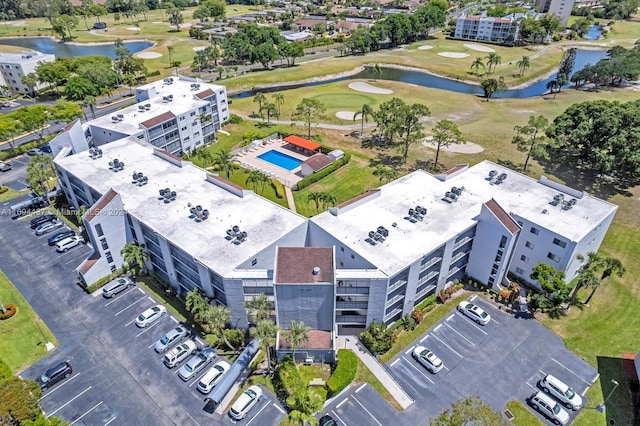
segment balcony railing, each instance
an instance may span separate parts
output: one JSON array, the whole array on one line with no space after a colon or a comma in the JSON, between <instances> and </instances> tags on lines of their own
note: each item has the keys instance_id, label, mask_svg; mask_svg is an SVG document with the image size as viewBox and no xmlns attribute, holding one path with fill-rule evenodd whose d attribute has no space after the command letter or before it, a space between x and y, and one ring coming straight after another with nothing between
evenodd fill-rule
<instances>
[{"instance_id":1,"label":"balcony railing","mask_svg":"<svg viewBox=\"0 0 640 426\"><path fill-rule=\"evenodd\" d=\"M385 321L397 314L402 312L403 309L401 307L393 310L384 316Z\"/></svg>"},{"instance_id":2,"label":"balcony railing","mask_svg":"<svg viewBox=\"0 0 640 426\"><path fill-rule=\"evenodd\" d=\"M473 236L466 236L461 240L455 243L454 246L454 250L460 247L473 239Z\"/></svg>"},{"instance_id":3,"label":"balcony railing","mask_svg":"<svg viewBox=\"0 0 640 426\"><path fill-rule=\"evenodd\" d=\"M438 263L442 260L442 257L434 257L426 263L421 265L420 270L420 272L422 272L432 266Z\"/></svg>"},{"instance_id":4,"label":"balcony railing","mask_svg":"<svg viewBox=\"0 0 640 426\"><path fill-rule=\"evenodd\" d=\"M425 283L430 280L439 275L439 271L433 271L423 277L418 281L417 286L419 286Z\"/></svg>"},{"instance_id":5,"label":"balcony railing","mask_svg":"<svg viewBox=\"0 0 640 426\"><path fill-rule=\"evenodd\" d=\"M336 318L336 322L342 324L366 324L366 316L352 315L337 315Z\"/></svg>"},{"instance_id":6,"label":"balcony railing","mask_svg":"<svg viewBox=\"0 0 640 426\"><path fill-rule=\"evenodd\" d=\"M405 280L398 280L398 281L391 285L388 289L387 293L390 293L399 288L407 283L407 281Z\"/></svg>"},{"instance_id":7,"label":"balcony railing","mask_svg":"<svg viewBox=\"0 0 640 426\"><path fill-rule=\"evenodd\" d=\"M459 271L465 267L467 263L465 263L461 265L449 270L447 274L447 277L449 277L455 273Z\"/></svg>"},{"instance_id":8,"label":"balcony railing","mask_svg":"<svg viewBox=\"0 0 640 426\"><path fill-rule=\"evenodd\" d=\"M403 294L399 294L390 299L386 302L385 307L389 307L390 306L394 303L398 301L403 299L406 296Z\"/></svg>"},{"instance_id":9,"label":"balcony railing","mask_svg":"<svg viewBox=\"0 0 640 426\"><path fill-rule=\"evenodd\" d=\"M365 309L365 311L368 307L368 302L336 302L336 309L340 310L343 309Z\"/></svg>"},{"instance_id":10,"label":"balcony railing","mask_svg":"<svg viewBox=\"0 0 640 426\"><path fill-rule=\"evenodd\" d=\"M436 287L435 283L434 285L429 285L427 286L422 290L417 293L415 298L416 300L428 293L436 288Z\"/></svg>"},{"instance_id":11,"label":"balcony railing","mask_svg":"<svg viewBox=\"0 0 640 426\"><path fill-rule=\"evenodd\" d=\"M470 252L461 252L452 257L451 262L452 263L453 263L462 258Z\"/></svg>"},{"instance_id":12,"label":"balcony railing","mask_svg":"<svg viewBox=\"0 0 640 426\"><path fill-rule=\"evenodd\" d=\"M354 295L361 294L369 294L369 288L367 287L337 287L336 292L338 294L345 295L356 294Z\"/></svg>"}]
</instances>

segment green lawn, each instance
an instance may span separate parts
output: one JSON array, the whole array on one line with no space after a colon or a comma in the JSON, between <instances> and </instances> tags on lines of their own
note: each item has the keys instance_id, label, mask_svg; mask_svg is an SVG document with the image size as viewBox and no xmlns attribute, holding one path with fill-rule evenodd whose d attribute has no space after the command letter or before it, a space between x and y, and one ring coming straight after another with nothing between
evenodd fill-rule
<instances>
[{"instance_id":1,"label":"green lawn","mask_svg":"<svg viewBox=\"0 0 640 426\"><path fill-rule=\"evenodd\" d=\"M7 363L12 370L17 373L47 355L44 343L51 342L57 347L58 342L46 325L37 315L15 287L0 270L0 301L5 304L16 304L17 312L12 318L0 321L0 335L3 342L0 346L0 358Z\"/></svg>"},{"instance_id":2,"label":"green lawn","mask_svg":"<svg viewBox=\"0 0 640 426\"><path fill-rule=\"evenodd\" d=\"M529 408L519 401L513 400L507 403L506 407L514 416L510 423L515 426L540 426L544 425L529 409Z\"/></svg>"},{"instance_id":3,"label":"green lawn","mask_svg":"<svg viewBox=\"0 0 640 426\"><path fill-rule=\"evenodd\" d=\"M380 381L376 378L362 361L357 357L358 363L356 374L354 381L355 384L364 383L368 383L385 399L397 410L401 411L403 409L401 407Z\"/></svg>"}]
</instances>

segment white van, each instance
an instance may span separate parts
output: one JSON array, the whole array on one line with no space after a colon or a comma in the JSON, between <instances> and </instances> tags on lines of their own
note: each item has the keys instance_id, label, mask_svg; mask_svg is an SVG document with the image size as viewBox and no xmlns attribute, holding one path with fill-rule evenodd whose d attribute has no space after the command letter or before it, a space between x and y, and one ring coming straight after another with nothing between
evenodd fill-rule
<instances>
[{"instance_id":1,"label":"white van","mask_svg":"<svg viewBox=\"0 0 640 426\"><path fill-rule=\"evenodd\" d=\"M529 402L532 407L551 420L555 425L564 425L568 424L570 417L567 411L562 408L558 403L543 392L538 392L530 397Z\"/></svg>"},{"instance_id":2,"label":"white van","mask_svg":"<svg viewBox=\"0 0 640 426\"><path fill-rule=\"evenodd\" d=\"M574 390L554 376L550 374L541 380L540 385L543 391L550 394L560 401L564 405L569 409L578 410L582 407L583 402L581 396L574 391Z\"/></svg>"},{"instance_id":3,"label":"white van","mask_svg":"<svg viewBox=\"0 0 640 426\"><path fill-rule=\"evenodd\" d=\"M56 251L60 253L68 251L68 250L77 246L81 243L84 243L84 238L81 236L75 235L77 236L72 236L64 239L56 243Z\"/></svg>"},{"instance_id":4,"label":"white van","mask_svg":"<svg viewBox=\"0 0 640 426\"><path fill-rule=\"evenodd\" d=\"M181 362L191 355L196 352L197 348L195 342L191 340L188 340L176 346L167 353L163 358L163 362L168 368L172 368L176 366Z\"/></svg>"},{"instance_id":5,"label":"white van","mask_svg":"<svg viewBox=\"0 0 640 426\"><path fill-rule=\"evenodd\" d=\"M210 393L211 391L229 369L230 368L230 364L224 360L217 363L207 371L207 372L200 380L197 386L197 388L201 393L206 394Z\"/></svg>"},{"instance_id":6,"label":"white van","mask_svg":"<svg viewBox=\"0 0 640 426\"><path fill-rule=\"evenodd\" d=\"M263 393L261 388L257 385L253 385L243 392L230 409L229 414L232 418L236 420L240 420L244 418L252 407L258 402Z\"/></svg>"}]
</instances>

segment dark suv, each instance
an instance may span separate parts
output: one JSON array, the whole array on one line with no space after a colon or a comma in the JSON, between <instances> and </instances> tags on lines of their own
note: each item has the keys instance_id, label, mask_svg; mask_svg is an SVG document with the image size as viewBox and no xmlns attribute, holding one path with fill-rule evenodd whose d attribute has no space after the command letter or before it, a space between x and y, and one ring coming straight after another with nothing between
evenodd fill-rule
<instances>
[{"instance_id":1,"label":"dark suv","mask_svg":"<svg viewBox=\"0 0 640 426\"><path fill-rule=\"evenodd\" d=\"M76 235L74 231L72 230L67 230L55 234L48 238L48 244L49 246L53 246L58 242L66 238Z\"/></svg>"},{"instance_id":2,"label":"dark suv","mask_svg":"<svg viewBox=\"0 0 640 426\"><path fill-rule=\"evenodd\" d=\"M72 369L71 365L67 362L61 362L61 363L49 369L43 374L35 380L37 381L41 389L48 388L56 383L72 374Z\"/></svg>"},{"instance_id":3,"label":"dark suv","mask_svg":"<svg viewBox=\"0 0 640 426\"><path fill-rule=\"evenodd\" d=\"M31 229L35 229L36 228L40 225L44 223L52 221L57 220L57 216L54 214L44 214L31 219L30 223Z\"/></svg>"}]
</instances>

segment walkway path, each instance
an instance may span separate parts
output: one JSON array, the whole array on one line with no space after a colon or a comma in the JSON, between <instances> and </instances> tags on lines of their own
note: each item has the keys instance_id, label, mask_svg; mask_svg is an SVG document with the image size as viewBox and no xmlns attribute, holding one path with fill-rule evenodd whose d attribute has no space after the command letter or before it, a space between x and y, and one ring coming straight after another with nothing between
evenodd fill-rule
<instances>
[{"instance_id":1,"label":"walkway path","mask_svg":"<svg viewBox=\"0 0 640 426\"><path fill-rule=\"evenodd\" d=\"M336 349L341 348L351 349L369 369L374 375L383 385L395 399L402 408L406 409L415 402L400 386L393 378L380 362L374 357L370 353L359 341L356 336L337 336L335 344Z\"/></svg>"},{"instance_id":2,"label":"walkway path","mask_svg":"<svg viewBox=\"0 0 640 426\"><path fill-rule=\"evenodd\" d=\"M349 125L339 125L324 123L312 123L310 127L330 129L335 130L356 131L361 129L362 125L360 123ZM298 121L284 120L270 120L270 123L279 124L291 125L292 124L306 127L307 123ZM254 118L244 114L234 113L236 115L246 120L255 121L264 121L260 118ZM365 123L365 128L375 127L377 125L374 123Z\"/></svg>"},{"instance_id":3,"label":"walkway path","mask_svg":"<svg viewBox=\"0 0 640 426\"><path fill-rule=\"evenodd\" d=\"M291 188L283 185L285 189L285 192L290 211L296 212L295 202L293 197Z\"/></svg>"}]
</instances>

